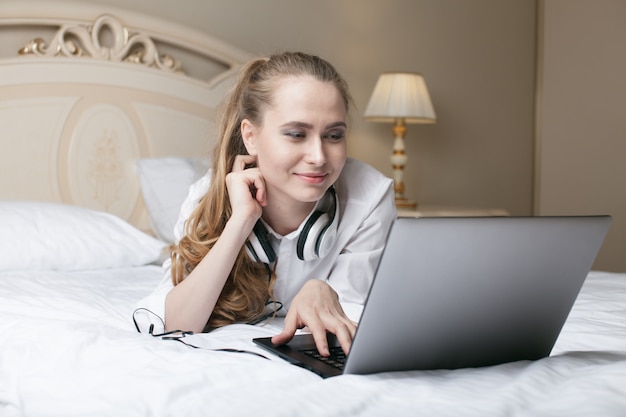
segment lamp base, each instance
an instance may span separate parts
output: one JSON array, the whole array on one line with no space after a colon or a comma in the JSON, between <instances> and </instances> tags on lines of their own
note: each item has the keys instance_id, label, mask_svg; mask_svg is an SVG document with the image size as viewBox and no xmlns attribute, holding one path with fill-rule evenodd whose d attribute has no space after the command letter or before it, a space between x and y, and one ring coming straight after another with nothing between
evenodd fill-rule
<instances>
[{"instance_id":1,"label":"lamp base","mask_svg":"<svg viewBox=\"0 0 626 417\"><path fill-rule=\"evenodd\" d=\"M397 208L408 209L415 209L417 208L417 204L415 201L409 200L405 198L398 198L398 196L395 200L395 204Z\"/></svg>"}]
</instances>

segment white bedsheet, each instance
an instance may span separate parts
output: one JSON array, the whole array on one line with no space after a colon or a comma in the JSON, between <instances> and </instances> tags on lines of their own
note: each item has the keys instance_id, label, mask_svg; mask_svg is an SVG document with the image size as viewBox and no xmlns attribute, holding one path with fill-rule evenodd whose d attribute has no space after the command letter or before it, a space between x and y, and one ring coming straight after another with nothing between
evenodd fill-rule
<instances>
[{"instance_id":1,"label":"white bedsheet","mask_svg":"<svg viewBox=\"0 0 626 417\"><path fill-rule=\"evenodd\" d=\"M211 348L232 348L262 353L270 360L250 354L194 349L175 341L166 341L137 333L131 321L132 305L155 286L161 275L159 266L76 272L0 272L0 416L250 416L259 414L275 416L511 416L626 416L626 274L591 273L564 328L551 357L534 362L519 362L478 369L392 373L364 376L347 375L324 380L314 374L273 357L253 345L251 337L275 334L282 325L279 320L264 326L233 325L209 334L193 335L186 340Z\"/></svg>"}]
</instances>

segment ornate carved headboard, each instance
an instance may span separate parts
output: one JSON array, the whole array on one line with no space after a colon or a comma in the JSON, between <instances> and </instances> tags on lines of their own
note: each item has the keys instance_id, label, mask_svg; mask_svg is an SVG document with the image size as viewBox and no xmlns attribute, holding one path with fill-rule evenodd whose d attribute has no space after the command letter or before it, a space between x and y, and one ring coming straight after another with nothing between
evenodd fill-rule
<instances>
[{"instance_id":1,"label":"ornate carved headboard","mask_svg":"<svg viewBox=\"0 0 626 417\"><path fill-rule=\"evenodd\" d=\"M139 158L166 156L207 156L215 138L216 115L222 99L229 88L238 65L249 58L248 54L206 35L160 20L118 10L113 11L70 5L63 11L60 4L2 1L0 9L0 199L53 201L79 205L111 212L143 229L148 227L135 167Z\"/></svg>"}]
</instances>

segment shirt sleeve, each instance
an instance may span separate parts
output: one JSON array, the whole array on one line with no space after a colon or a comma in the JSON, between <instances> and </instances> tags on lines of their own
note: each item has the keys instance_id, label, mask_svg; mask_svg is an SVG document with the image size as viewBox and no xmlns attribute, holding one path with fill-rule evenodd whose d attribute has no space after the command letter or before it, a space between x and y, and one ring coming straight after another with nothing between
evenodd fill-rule
<instances>
[{"instance_id":1,"label":"shirt sleeve","mask_svg":"<svg viewBox=\"0 0 626 417\"><path fill-rule=\"evenodd\" d=\"M142 333L152 333L157 334L165 332L165 300L168 293L173 287L173 283L171 277L171 262L168 258L163 264L163 276L161 281L151 294L144 298L135 305L135 310L133 314L133 320L138 331Z\"/></svg>"},{"instance_id":2,"label":"shirt sleeve","mask_svg":"<svg viewBox=\"0 0 626 417\"><path fill-rule=\"evenodd\" d=\"M135 310L133 314L133 319L138 331L144 333L152 332L156 334L165 332L165 300L170 290L174 287L171 275L171 260L169 258L164 261L162 268L162 278L160 282L153 292L138 302L135 306ZM187 197L182 205L178 219L174 229L174 234L175 242L179 242L184 234L185 227L187 220L193 211L197 206L201 198L208 190L210 182L210 176L206 175L193 184L190 188Z\"/></svg>"},{"instance_id":3,"label":"shirt sleeve","mask_svg":"<svg viewBox=\"0 0 626 417\"><path fill-rule=\"evenodd\" d=\"M396 212L392 182L389 182L383 193L379 193L379 199L373 202L373 208L365 218L360 222L339 254L329 275L327 281L337 293L345 313L351 320L358 321L364 305L386 242L387 237L392 224L396 217Z\"/></svg>"}]
</instances>

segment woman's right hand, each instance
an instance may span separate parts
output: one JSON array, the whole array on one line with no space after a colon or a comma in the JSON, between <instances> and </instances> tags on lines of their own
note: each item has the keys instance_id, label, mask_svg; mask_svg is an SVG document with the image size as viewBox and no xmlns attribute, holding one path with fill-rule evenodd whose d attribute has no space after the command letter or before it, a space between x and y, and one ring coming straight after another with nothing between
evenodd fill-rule
<instances>
[{"instance_id":1,"label":"woman's right hand","mask_svg":"<svg viewBox=\"0 0 626 417\"><path fill-rule=\"evenodd\" d=\"M263 207L267 206L265 182L258 168L254 166L257 157L249 155L236 155L232 170L226 177L226 184L232 209L232 216L240 215L246 217L252 217L256 222L261 216Z\"/></svg>"}]
</instances>

